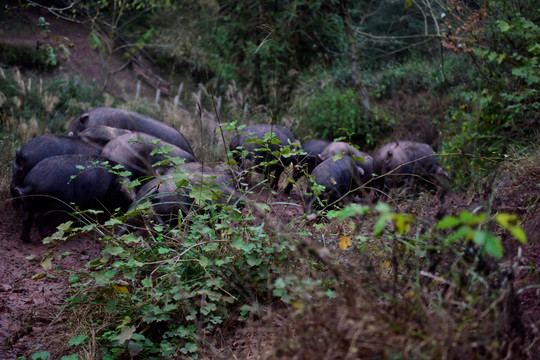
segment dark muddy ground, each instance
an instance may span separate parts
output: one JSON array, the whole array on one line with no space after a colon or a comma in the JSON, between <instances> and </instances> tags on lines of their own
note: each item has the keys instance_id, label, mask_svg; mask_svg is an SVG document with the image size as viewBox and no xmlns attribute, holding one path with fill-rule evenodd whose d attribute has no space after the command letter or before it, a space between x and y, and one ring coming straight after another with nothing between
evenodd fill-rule
<instances>
[{"instance_id":1,"label":"dark muddy ground","mask_svg":"<svg viewBox=\"0 0 540 360\"><path fill-rule=\"evenodd\" d=\"M39 351L39 341L54 337L55 331L54 325L58 307L69 294L67 279L70 270L76 270L82 267L91 259L99 256L101 247L99 242L90 236L83 237L63 243L53 248L40 243L38 231L33 230L31 243L25 244L20 241L20 233L22 222L22 210L13 208L8 202L3 202L0 206L0 275L1 282L0 289L0 359L13 359L26 353L30 349Z\"/></svg>"}]
</instances>

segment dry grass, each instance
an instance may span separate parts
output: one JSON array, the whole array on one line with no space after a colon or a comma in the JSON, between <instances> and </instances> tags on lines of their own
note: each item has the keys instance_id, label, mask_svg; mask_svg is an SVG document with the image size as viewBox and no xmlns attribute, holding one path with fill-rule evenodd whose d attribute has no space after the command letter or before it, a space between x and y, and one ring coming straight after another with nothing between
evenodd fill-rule
<instances>
[{"instance_id":1,"label":"dry grass","mask_svg":"<svg viewBox=\"0 0 540 360\"><path fill-rule=\"evenodd\" d=\"M0 194L9 194L9 188L11 181L11 174L12 170L11 167L12 161L15 151L16 145L12 137L4 137L0 138ZM6 200L0 198L0 201Z\"/></svg>"}]
</instances>

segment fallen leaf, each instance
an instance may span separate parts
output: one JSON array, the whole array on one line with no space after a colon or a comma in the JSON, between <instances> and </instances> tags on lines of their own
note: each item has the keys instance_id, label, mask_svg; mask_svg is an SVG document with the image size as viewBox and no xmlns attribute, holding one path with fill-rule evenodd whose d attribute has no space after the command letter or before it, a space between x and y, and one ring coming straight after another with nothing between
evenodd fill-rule
<instances>
[{"instance_id":1,"label":"fallen leaf","mask_svg":"<svg viewBox=\"0 0 540 360\"><path fill-rule=\"evenodd\" d=\"M52 254L48 254L41 262L41 266L46 270L48 270L52 269L53 265L52 262L53 258L54 258Z\"/></svg>"},{"instance_id":2,"label":"fallen leaf","mask_svg":"<svg viewBox=\"0 0 540 360\"><path fill-rule=\"evenodd\" d=\"M115 292L122 294L127 294L129 292L127 286L125 286L121 285L113 284L113 288Z\"/></svg>"},{"instance_id":3,"label":"fallen leaf","mask_svg":"<svg viewBox=\"0 0 540 360\"><path fill-rule=\"evenodd\" d=\"M345 250L349 247L352 246L351 237L350 235L345 235L341 234L343 235L339 235L339 240L340 240L339 244L339 248L343 250Z\"/></svg>"},{"instance_id":4,"label":"fallen leaf","mask_svg":"<svg viewBox=\"0 0 540 360\"><path fill-rule=\"evenodd\" d=\"M114 337L117 341L118 340L119 345L121 345L125 343L125 341L130 340L135 332L136 328L133 326L128 326L124 328L121 333Z\"/></svg>"}]
</instances>

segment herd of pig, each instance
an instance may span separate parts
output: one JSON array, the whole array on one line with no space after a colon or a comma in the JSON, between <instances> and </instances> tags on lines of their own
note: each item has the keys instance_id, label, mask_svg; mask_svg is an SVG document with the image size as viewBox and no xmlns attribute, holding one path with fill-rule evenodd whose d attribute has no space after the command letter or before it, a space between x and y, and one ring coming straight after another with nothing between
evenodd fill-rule
<instances>
[{"instance_id":1,"label":"herd of pig","mask_svg":"<svg viewBox=\"0 0 540 360\"><path fill-rule=\"evenodd\" d=\"M217 194L216 200L223 202L240 202L239 189L246 181L246 174L253 170L263 173L272 188L276 188L281 174L287 166L294 169L292 179L296 182L302 175L310 174L314 183L325 187L320 196L314 196L310 190L301 196L306 214L322 204L318 199L334 203L356 194L366 194L366 189L373 189L376 194L407 183L439 184L448 175L437 162L432 148L426 144L409 141L398 141L387 144L378 150L373 157L344 142L332 142L321 139L311 140L302 147L287 127L267 124L250 125L241 130L231 141L230 148L237 167L222 165L209 167L198 162L188 141L179 131L164 122L133 112L112 108L95 108L80 115L71 122L68 128L68 135L48 134L34 138L17 150L12 167L11 193L15 204L21 203L23 208L22 241L29 242L31 227L35 221L42 236L45 228L45 214L58 210L73 211L73 205L80 209L104 209L106 214L117 209L124 211L146 199L150 201L153 218L167 225L196 207L192 191L195 184L204 184ZM289 193L294 186L291 181L284 191ZM124 185L131 180L131 191ZM132 219L126 223L133 225L138 221ZM121 170L128 170L131 175L125 175ZM283 151L287 146L294 151Z\"/></svg>"}]
</instances>

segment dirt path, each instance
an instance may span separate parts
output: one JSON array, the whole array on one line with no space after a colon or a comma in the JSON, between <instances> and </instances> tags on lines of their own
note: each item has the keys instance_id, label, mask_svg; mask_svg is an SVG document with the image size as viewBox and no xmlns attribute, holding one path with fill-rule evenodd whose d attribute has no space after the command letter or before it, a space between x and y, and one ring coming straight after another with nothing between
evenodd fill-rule
<instances>
[{"instance_id":1,"label":"dirt path","mask_svg":"<svg viewBox=\"0 0 540 360\"><path fill-rule=\"evenodd\" d=\"M127 59L118 56L110 58L96 50L92 49L90 38L90 24L80 24L55 17L43 9L32 9L24 12L18 11L2 19L0 26L0 42L15 44L36 45L40 43L42 47L46 45L57 47L59 43L68 43L62 39L67 38L72 45L69 49L69 61L65 61L59 51L59 64L55 72L70 75L76 75L90 83L94 82L99 86L104 86L104 90L118 99L131 100L135 99L138 78L137 74L131 66L126 66ZM151 98L155 97L156 90L142 80L140 92L141 97ZM37 26L39 17L44 17L49 24L49 32L44 32Z\"/></svg>"},{"instance_id":2,"label":"dirt path","mask_svg":"<svg viewBox=\"0 0 540 360\"><path fill-rule=\"evenodd\" d=\"M18 356L27 355L29 351L40 351L40 341L49 343L55 330L51 325L58 307L69 294L67 282L69 271L81 268L91 259L98 257L100 253L100 243L90 236L83 237L63 243L53 248L40 243L37 231L32 232L32 243L24 244L19 240L22 220L22 213L20 209L15 209L9 204L4 202L0 206L0 280L0 347L0 359L14 359Z\"/></svg>"}]
</instances>

